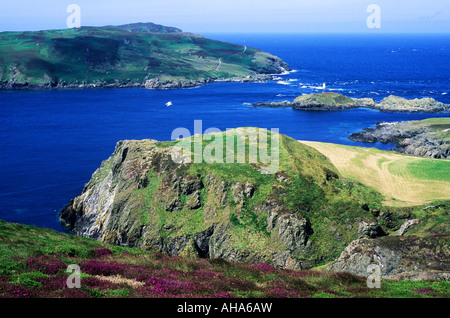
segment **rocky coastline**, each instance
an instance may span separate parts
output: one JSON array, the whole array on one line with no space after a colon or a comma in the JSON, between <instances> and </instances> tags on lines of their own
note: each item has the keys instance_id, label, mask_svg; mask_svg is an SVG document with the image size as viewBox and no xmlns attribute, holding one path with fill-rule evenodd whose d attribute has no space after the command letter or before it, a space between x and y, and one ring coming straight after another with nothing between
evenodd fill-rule
<instances>
[{"instance_id":1,"label":"rocky coastline","mask_svg":"<svg viewBox=\"0 0 450 318\"><path fill-rule=\"evenodd\" d=\"M197 80L187 79L173 79L169 80L165 79L161 79L158 77L141 82L121 82L117 81L113 83L109 83L102 81L94 83L73 83L59 82L35 84L27 83L5 82L0 82L0 90L36 90L59 89L83 89L116 88L139 88L159 90L178 89L183 89L203 86L211 83L226 82L236 82L240 83L253 82L266 82L272 79L272 75L264 74L257 74L255 75L251 75L241 78L237 77L225 78L202 78ZM284 70L280 70L281 73Z\"/></svg>"},{"instance_id":2,"label":"rocky coastline","mask_svg":"<svg viewBox=\"0 0 450 318\"><path fill-rule=\"evenodd\" d=\"M297 110L320 111L334 111L361 108L367 108L387 112L425 112L434 113L450 110L450 105L437 101L432 98L413 99L409 100L404 98L392 95L385 98L378 103L373 98L351 98L341 94L335 93L327 92L325 93L309 94L297 97L294 101L268 102L259 102L250 105L257 107L265 107L276 108L289 107Z\"/></svg>"},{"instance_id":3,"label":"rocky coastline","mask_svg":"<svg viewBox=\"0 0 450 318\"><path fill-rule=\"evenodd\" d=\"M349 136L350 140L368 143L373 143L378 142L385 143L395 143L396 147L391 150L403 153L408 154L439 159L450 159L450 118L437 118L420 121L394 122L381 122L376 124L374 128L367 128L360 132L354 133Z\"/></svg>"}]
</instances>

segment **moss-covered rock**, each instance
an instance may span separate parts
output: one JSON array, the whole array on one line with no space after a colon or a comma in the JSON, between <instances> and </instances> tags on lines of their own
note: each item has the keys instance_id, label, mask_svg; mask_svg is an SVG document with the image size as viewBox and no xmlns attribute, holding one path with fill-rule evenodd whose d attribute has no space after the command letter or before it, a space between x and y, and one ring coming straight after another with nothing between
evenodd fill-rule
<instances>
[{"instance_id":1,"label":"moss-covered rock","mask_svg":"<svg viewBox=\"0 0 450 318\"><path fill-rule=\"evenodd\" d=\"M347 109L356 107L357 103L352 99L344 95L336 93L332 93L326 92L328 93L309 94L297 97L292 104L294 104L293 108L296 109L321 110L330 110Z\"/></svg>"}]
</instances>

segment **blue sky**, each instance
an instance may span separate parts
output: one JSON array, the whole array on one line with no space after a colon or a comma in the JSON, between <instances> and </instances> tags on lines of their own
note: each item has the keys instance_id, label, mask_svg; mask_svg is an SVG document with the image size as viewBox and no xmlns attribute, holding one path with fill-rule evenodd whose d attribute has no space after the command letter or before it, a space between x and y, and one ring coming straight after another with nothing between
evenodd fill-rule
<instances>
[{"instance_id":1,"label":"blue sky","mask_svg":"<svg viewBox=\"0 0 450 318\"><path fill-rule=\"evenodd\" d=\"M65 28L68 15L65 10L69 4L78 4L81 8L81 23L85 26L115 25L136 22L150 22L177 27L183 30L200 33L223 32L387 32L406 32L410 33L441 32L450 33L450 0L411 0L407 1L391 0L245 0L133 0L126 1L122 0L0 0L0 31L23 30L35 30ZM377 4L381 9L381 29L368 29L366 21L370 14L366 10L370 4Z\"/></svg>"}]
</instances>

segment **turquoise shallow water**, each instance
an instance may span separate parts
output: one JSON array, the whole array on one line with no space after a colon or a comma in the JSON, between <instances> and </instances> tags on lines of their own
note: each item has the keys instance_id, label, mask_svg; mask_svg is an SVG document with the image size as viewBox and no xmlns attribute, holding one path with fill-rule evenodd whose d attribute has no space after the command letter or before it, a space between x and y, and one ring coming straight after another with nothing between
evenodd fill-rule
<instances>
[{"instance_id":1,"label":"turquoise shallow water","mask_svg":"<svg viewBox=\"0 0 450 318\"><path fill-rule=\"evenodd\" d=\"M290 35L277 36L230 35L207 35L217 39L260 48L277 55L289 63L294 71L268 83L217 83L193 89L158 91L139 89L58 90L44 91L0 91L0 116L0 170L2 174L0 181L0 219L45 227L63 231L58 219L59 210L81 192L84 185L101 162L113 152L116 142L125 139L146 139L170 140L172 131L180 126L194 132L194 120L202 120L203 129L216 127L222 130L243 126L256 126L269 129L276 128L282 133L298 139L331 142L351 145L374 146L348 140L348 135L381 121L413 120L447 115L443 114L421 114L387 113L364 109L335 112L312 112L283 109L255 108L244 104L262 101L279 101L293 98L302 94L321 91L322 82L326 82L327 90L339 92L354 97L370 97L378 100L391 94L412 98L431 96L442 102L450 103L448 92L450 88L450 43L448 36L390 36L386 38L368 38L360 36ZM379 148L388 149L393 145L375 144ZM166 108L167 101L172 101L173 105Z\"/></svg>"}]
</instances>

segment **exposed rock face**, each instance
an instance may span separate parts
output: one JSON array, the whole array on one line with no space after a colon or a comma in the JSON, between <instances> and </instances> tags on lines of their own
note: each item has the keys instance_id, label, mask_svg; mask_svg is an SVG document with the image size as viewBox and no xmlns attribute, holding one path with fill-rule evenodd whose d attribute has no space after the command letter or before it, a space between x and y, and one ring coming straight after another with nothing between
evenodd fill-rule
<instances>
[{"instance_id":1,"label":"exposed rock face","mask_svg":"<svg viewBox=\"0 0 450 318\"><path fill-rule=\"evenodd\" d=\"M303 249L312 231L309 224L305 219L286 212L279 212L275 209L267 218L267 231L273 234L282 245L278 248L269 249L265 254L236 248L232 227L229 221L229 212L243 213L243 205L254 195L258 188L249 181L239 182L227 182L209 174L203 176L184 173L189 165L175 164L171 157L171 148L158 147L155 140L143 141L122 141L118 143L114 152L93 175L81 194L60 212L60 217L69 228L79 235L93 238L113 244L156 250L172 255L194 255L207 258L221 258L237 262L276 262L280 267L301 268L300 262L291 258L291 253ZM180 223L155 220L154 217L169 217L174 213L179 213ZM199 219L197 225L189 219L189 214Z\"/></svg>"},{"instance_id":2,"label":"exposed rock face","mask_svg":"<svg viewBox=\"0 0 450 318\"><path fill-rule=\"evenodd\" d=\"M379 224L375 222L369 223L363 221L359 223L358 234L358 238L366 238L364 237L370 238L374 238L386 235L383 230Z\"/></svg>"},{"instance_id":3,"label":"exposed rock face","mask_svg":"<svg viewBox=\"0 0 450 318\"><path fill-rule=\"evenodd\" d=\"M377 123L375 129L367 128L360 132L352 134L349 138L355 141L359 141L371 143L377 142L386 143L396 143L396 148L393 150L408 154L440 159L450 158L450 121L444 118L436 120L439 120L439 124L434 124L430 120L402 122L395 122L389 123L385 122Z\"/></svg>"},{"instance_id":4,"label":"exposed rock face","mask_svg":"<svg viewBox=\"0 0 450 318\"><path fill-rule=\"evenodd\" d=\"M375 239L360 239L353 242L344 250L339 258L327 267L327 271L338 272L348 272L363 276L368 276L368 266L374 264L380 266L381 272L381 277L385 278L400 279L442 279L449 280L450 262L450 250L449 246L450 238L448 235L432 235L423 238L410 235L412 236L387 236Z\"/></svg>"},{"instance_id":5,"label":"exposed rock face","mask_svg":"<svg viewBox=\"0 0 450 318\"><path fill-rule=\"evenodd\" d=\"M321 224L319 232L326 233L329 225L339 240L336 248L342 251L348 243L360 236L376 237L381 233L372 214L351 197L341 197L358 217L347 222L352 230L350 234L347 228L337 223L330 225L306 216L312 204L311 195L320 195L323 201L323 193L336 193L342 190L335 187L333 180L339 177L330 163L314 149L302 145L284 135L281 139L282 154L287 157L279 159L288 165L272 175L262 174L264 166L260 163L228 166L190 163L186 160L174 161L172 157L177 146L175 142L160 142L153 140L128 140L118 142L114 152L94 173L80 195L74 199L60 213L61 220L76 234L97 239L108 243L164 252L170 255L189 255L208 258L222 258L234 262L267 263L278 267L294 269L309 268L322 261L336 251L325 251L322 256L313 254L324 234L316 233L313 223ZM346 211L331 210L336 213L336 220L340 220ZM367 226L356 234L359 222L366 222ZM335 217L328 212L330 220ZM246 129L235 130L244 133ZM328 187L326 191L319 187ZM310 240L315 234L316 240Z\"/></svg>"},{"instance_id":6,"label":"exposed rock face","mask_svg":"<svg viewBox=\"0 0 450 318\"><path fill-rule=\"evenodd\" d=\"M413 112L437 112L446 110L450 110L450 105L439 102L432 98L428 98L416 99L409 100L398 96L390 95L382 100L376 107L380 110L387 111Z\"/></svg>"},{"instance_id":7,"label":"exposed rock face","mask_svg":"<svg viewBox=\"0 0 450 318\"><path fill-rule=\"evenodd\" d=\"M307 219L302 218L298 218L291 215L280 215L276 213L272 213L268 219L268 223L267 230L275 233L284 244L289 247L290 250L294 252L298 252L305 248L308 242L308 238L313 232L310 224Z\"/></svg>"},{"instance_id":8,"label":"exposed rock face","mask_svg":"<svg viewBox=\"0 0 450 318\"><path fill-rule=\"evenodd\" d=\"M417 226L421 221L418 219L414 219L406 221L401 225L401 226L397 233L397 235L404 235L413 228Z\"/></svg>"}]
</instances>

